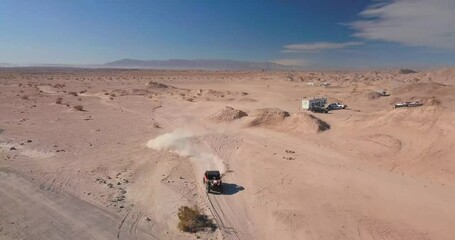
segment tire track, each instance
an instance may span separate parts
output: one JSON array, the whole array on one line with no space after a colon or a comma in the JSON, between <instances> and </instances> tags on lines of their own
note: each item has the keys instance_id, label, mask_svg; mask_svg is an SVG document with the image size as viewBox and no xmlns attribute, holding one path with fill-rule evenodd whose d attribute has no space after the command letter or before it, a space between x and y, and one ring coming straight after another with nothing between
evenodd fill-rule
<instances>
[{"instance_id":1,"label":"tire track","mask_svg":"<svg viewBox=\"0 0 455 240\"><path fill-rule=\"evenodd\" d=\"M238 234L237 230L233 227L232 228L232 223L226 218L224 213L215 196L211 195L208 193L206 193L208 201L209 201L211 207L210 210L216 221L219 228L222 233L223 237L227 235L227 236L234 237L233 239L238 239L238 240L242 239L238 236Z\"/></svg>"},{"instance_id":2,"label":"tire track","mask_svg":"<svg viewBox=\"0 0 455 240\"><path fill-rule=\"evenodd\" d=\"M130 213L129 211L123 218L120 223L120 224L118 228L117 237L117 239L120 239L120 233L123 225L126 219Z\"/></svg>"}]
</instances>

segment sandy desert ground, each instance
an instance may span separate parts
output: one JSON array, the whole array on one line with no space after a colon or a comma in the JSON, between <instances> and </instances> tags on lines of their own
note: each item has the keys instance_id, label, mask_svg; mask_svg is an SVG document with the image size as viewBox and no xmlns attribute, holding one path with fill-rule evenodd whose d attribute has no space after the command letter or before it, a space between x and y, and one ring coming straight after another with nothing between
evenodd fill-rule
<instances>
[{"instance_id":1,"label":"sandy desert ground","mask_svg":"<svg viewBox=\"0 0 455 240\"><path fill-rule=\"evenodd\" d=\"M318 239L455 239L455 69L449 69L412 73L393 71L381 72L280 72L165 71L90 69L5 68L0 70L0 239ZM197 206L218 224L217 230L189 234L177 230L177 210L182 205ZM348 105L348 109L331 111L327 115L300 110L301 99L325 95L330 102L339 101ZM208 168L223 169L225 193L206 195L202 182L202 172ZM421 107L393 109L394 102L420 100L425 104ZM392 96L382 98L377 92L386 88ZM82 105L83 112L74 108Z\"/></svg>"}]
</instances>

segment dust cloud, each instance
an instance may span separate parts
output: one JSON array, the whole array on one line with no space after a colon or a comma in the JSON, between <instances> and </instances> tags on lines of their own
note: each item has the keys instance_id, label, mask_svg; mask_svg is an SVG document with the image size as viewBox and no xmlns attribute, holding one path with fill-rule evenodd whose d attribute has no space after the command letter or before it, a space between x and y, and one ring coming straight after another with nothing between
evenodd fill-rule
<instances>
[{"instance_id":1,"label":"dust cloud","mask_svg":"<svg viewBox=\"0 0 455 240\"><path fill-rule=\"evenodd\" d=\"M199 168L207 170L218 170L222 173L226 173L226 167L222 160L218 156L214 154L197 148L191 144L191 140L199 136L187 131L177 129L171 132L163 134L155 138L148 141L147 146L149 148L160 151L166 150L177 154L180 156L189 158L196 163Z\"/></svg>"}]
</instances>

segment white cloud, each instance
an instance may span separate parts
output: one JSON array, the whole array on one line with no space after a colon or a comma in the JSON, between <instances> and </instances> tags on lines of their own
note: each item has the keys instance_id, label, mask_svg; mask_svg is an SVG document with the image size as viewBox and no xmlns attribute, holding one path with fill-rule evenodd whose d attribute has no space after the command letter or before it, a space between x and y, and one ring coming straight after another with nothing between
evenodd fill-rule
<instances>
[{"instance_id":1,"label":"white cloud","mask_svg":"<svg viewBox=\"0 0 455 240\"><path fill-rule=\"evenodd\" d=\"M308 52L326 50L337 49L341 49L349 47L354 46L362 45L364 43L355 41L350 41L352 42L335 43L331 42L322 42L310 43L292 44L283 46L283 52Z\"/></svg>"},{"instance_id":2,"label":"white cloud","mask_svg":"<svg viewBox=\"0 0 455 240\"><path fill-rule=\"evenodd\" d=\"M308 66L312 64L313 63L305 59L278 59L273 61L275 63L290 66Z\"/></svg>"},{"instance_id":3,"label":"white cloud","mask_svg":"<svg viewBox=\"0 0 455 240\"><path fill-rule=\"evenodd\" d=\"M364 20L355 21L348 25L357 32L353 36L366 39L396 42L406 45L413 46L419 46L440 48L451 49L455 50L455 0L392 0L372 5L368 8L360 13Z\"/></svg>"}]
</instances>

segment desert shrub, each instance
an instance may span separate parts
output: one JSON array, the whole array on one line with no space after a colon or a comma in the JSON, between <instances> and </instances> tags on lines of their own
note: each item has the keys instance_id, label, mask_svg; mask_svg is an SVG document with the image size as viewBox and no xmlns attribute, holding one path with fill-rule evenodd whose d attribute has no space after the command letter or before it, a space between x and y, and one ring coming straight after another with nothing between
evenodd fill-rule
<instances>
[{"instance_id":1,"label":"desert shrub","mask_svg":"<svg viewBox=\"0 0 455 240\"><path fill-rule=\"evenodd\" d=\"M179 222L177 227L181 230L185 232L195 233L199 231L203 231L207 229L214 231L216 228L216 226L211 219L208 218L208 216L200 212L200 210L196 207L181 206L178 210L178 214Z\"/></svg>"},{"instance_id":2,"label":"desert shrub","mask_svg":"<svg viewBox=\"0 0 455 240\"><path fill-rule=\"evenodd\" d=\"M68 92L69 95L77 96L79 95L75 92Z\"/></svg>"},{"instance_id":3,"label":"desert shrub","mask_svg":"<svg viewBox=\"0 0 455 240\"><path fill-rule=\"evenodd\" d=\"M62 104L63 99L60 97L58 97L56 101L56 104Z\"/></svg>"},{"instance_id":4,"label":"desert shrub","mask_svg":"<svg viewBox=\"0 0 455 240\"><path fill-rule=\"evenodd\" d=\"M75 109L79 111L84 111L83 106L81 105L77 105L73 107Z\"/></svg>"},{"instance_id":5,"label":"desert shrub","mask_svg":"<svg viewBox=\"0 0 455 240\"><path fill-rule=\"evenodd\" d=\"M22 98L21 99L25 100L29 100L29 96L28 95L24 95L20 97Z\"/></svg>"}]
</instances>

